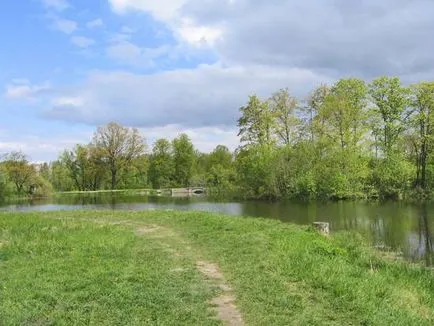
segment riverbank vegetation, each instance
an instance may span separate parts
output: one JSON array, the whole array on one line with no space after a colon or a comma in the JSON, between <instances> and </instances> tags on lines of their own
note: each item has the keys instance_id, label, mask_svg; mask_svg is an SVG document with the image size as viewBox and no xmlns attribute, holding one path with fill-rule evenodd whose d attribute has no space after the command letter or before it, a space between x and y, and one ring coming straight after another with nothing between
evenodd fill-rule
<instances>
[{"instance_id":1,"label":"riverbank vegetation","mask_svg":"<svg viewBox=\"0 0 434 326\"><path fill-rule=\"evenodd\" d=\"M15 171L22 177L28 173L25 159L9 155L0 166L0 193L20 193L36 189L50 190L49 184L56 191L91 191L109 189L133 189L205 186L211 194L222 196L236 196L246 198L283 199L290 198L315 199L339 199L374 198L391 199L431 197L434 181L433 133L434 121L434 82L422 82L409 86L404 86L398 78L380 77L369 83L355 78L342 79L331 85L320 85L304 99L295 98L288 89L283 89L264 99L252 94L240 109L239 128L240 146L233 153L224 145L217 146L211 153L202 153L195 149L188 135L182 134L172 140L160 138L149 149L138 130L111 123L98 129L89 144L81 144L62 153L57 161L38 165L37 174L32 171L32 177L16 184Z\"/></svg>"},{"instance_id":2,"label":"riverbank vegetation","mask_svg":"<svg viewBox=\"0 0 434 326\"><path fill-rule=\"evenodd\" d=\"M431 270L397 260L386 260L369 248L358 235L342 233L326 237L309 228L263 219L239 218L200 212L153 211L148 212L84 211L64 212L43 213L0 213L0 320L6 325L32 324L119 325L220 325L225 318L242 318L247 325L432 325L434 321L434 275Z\"/></svg>"}]
</instances>

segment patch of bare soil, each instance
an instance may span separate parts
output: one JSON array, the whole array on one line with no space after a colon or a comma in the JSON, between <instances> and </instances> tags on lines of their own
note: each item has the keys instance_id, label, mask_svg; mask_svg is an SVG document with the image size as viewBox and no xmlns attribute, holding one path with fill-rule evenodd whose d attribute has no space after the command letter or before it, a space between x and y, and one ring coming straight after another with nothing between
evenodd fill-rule
<instances>
[{"instance_id":1,"label":"patch of bare soil","mask_svg":"<svg viewBox=\"0 0 434 326\"><path fill-rule=\"evenodd\" d=\"M138 227L135 230L136 235L140 236L158 231L161 229L159 226L153 225L142 225Z\"/></svg>"},{"instance_id":2,"label":"patch of bare soil","mask_svg":"<svg viewBox=\"0 0 434 326\"><path fill-rule=\"evenodd\" d=\"M232 326L243 326L244 324L242 316L235 304L236 298L232 292L231 288L226 282L223 275L216 264L204 261L198 261L196 265L199 271L215 286L221 289L223 293L211 300L211 302L213 309L216 313L219 320L223 321L225 325Z\"/></svg>"}]
</instances>

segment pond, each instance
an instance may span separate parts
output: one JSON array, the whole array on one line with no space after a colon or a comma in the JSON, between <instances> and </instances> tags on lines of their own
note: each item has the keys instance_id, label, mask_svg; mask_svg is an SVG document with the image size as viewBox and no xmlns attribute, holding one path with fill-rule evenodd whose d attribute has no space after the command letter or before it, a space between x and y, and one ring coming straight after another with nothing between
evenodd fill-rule
<instances>
[{"instance_id":1,"label":"pond","mask_svg":"<svg viewBox=\"0 0 434 326\"><path fill-rule=\"evenodd\" d=\"M257 201L229 202L214 201L205 197L191 197L183 198L109 195L64 195L50 199L22 201L0 205L0 210L15 211L38 211L61 210L90 209L142 210L157 209L199 210L223 213L236 216L246 216L272 218L303 225L308 225L315 221L329 222L332 231L349 230L356 230L372 238L374 245L385 246L401 252L406 259L413 261L424 261L427 265L434 266L434 248L432 240L434 236L434 203L417 204L419 205L394 202L379 203L375 202L272 202Z\"/></svg>"}]
</instances>

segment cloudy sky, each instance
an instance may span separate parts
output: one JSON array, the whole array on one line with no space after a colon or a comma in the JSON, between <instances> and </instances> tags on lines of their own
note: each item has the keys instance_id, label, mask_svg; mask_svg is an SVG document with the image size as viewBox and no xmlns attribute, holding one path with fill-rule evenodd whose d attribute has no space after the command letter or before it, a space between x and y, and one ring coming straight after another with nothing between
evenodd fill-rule
<instances>
[{"instance_id":1,"label":"cloudy sky","mask_svg":"<svg viewBox=\"0 0 434 326\"><path fill-rule=\"evenodd\" d=\"M150 144L158 137L174 137L181 131L187 132L200 150L208 151L221 142L232 148L237 147L236 124L239 108L253 92L265 97L278 88L288 87L296 95L302 98L315 86L343 77L356 76L368 80L383 74L400 76L406 83L434 79L434 0L303 0L19 0L0 2L0 88L0 152L23 150L34 161L55 159L61 150L80 142L88 142L96 126L115 120L123 124L140 128Z\"/></svg>"}]
</instances>

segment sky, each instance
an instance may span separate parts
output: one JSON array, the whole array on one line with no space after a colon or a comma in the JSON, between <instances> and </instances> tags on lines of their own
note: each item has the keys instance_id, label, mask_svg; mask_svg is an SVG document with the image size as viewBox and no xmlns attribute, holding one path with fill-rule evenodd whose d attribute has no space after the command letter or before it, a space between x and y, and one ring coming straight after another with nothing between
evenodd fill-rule
<instances>
[{"instance_id":1,"label":"sky","mask_svg":"<svg viewBox=\"0 0 434 326\"><path fill-rule=\"evenodd\" d=\"M97 126L113 121L140 129L150 146L159 137L172 138L185 131L199 150L206 152L223 143L233 150L238 144L236 123L240 108L252 93L264 97L279 89L288 87L292 94L302 99L314 88L323 83L332 83L338 78L359 77L368 81L381 75L399 76L407 84L422 80L434 80L434 0L303 0L13 0L0 3L0 153L21 150L34 162L54 160L65 148L71 148L77 143L88 143Z\"/></svg>"}]
</instances>

